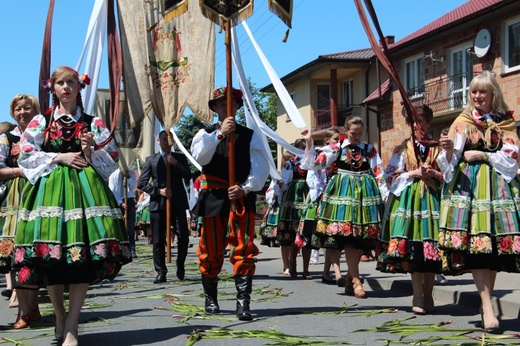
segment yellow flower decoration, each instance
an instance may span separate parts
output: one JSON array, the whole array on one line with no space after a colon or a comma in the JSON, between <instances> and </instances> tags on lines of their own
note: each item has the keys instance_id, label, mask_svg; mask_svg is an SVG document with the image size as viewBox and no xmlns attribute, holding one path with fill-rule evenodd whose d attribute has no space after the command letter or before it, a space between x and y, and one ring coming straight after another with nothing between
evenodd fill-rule
<instances>
[{"instance_id":1,"label":"yellow flower decoration","mask_svg":"<svg viewBox=\"0 0 520 346\"><path fill-rule=\"evenodd\" d=\"M80 256L81 250L77 247L75 247L71 249L70 253L72 261L75 261L73 262L80 260Z\"/></svg>"},{"instance_id":2,"label":"yellow flower decoration","mask_svg":"<svg viewBox=\"0 0 520 346\"><path fill-rule=\"evenodd\" d=\"M325 233L327 226L327 224L325 222L321 221L319 221L316 228L316 231L320 233Z\"/></svg>"}]
</instances>

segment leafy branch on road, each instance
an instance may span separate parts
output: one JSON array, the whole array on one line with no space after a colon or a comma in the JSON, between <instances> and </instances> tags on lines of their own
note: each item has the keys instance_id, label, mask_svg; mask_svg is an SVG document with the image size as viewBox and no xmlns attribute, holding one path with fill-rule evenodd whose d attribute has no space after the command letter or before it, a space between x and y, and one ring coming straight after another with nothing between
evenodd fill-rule
<instances>
[{"instance_id":1,"label":"leafy branch on road","mask_svg":"<svg viewBox=\"0 0 520 346\"><path fill-rule=\"evenodd\" d=\"M414 345L418 345L433 344L437 342L449 342L450 345L519 345L520 334L491 335L484 333L479 337L468 335L477 332L482 332L482 329L474 328L452 328L446 327L452 321L444 321L432 324L426 323L404 323L416 317L414 316L406 318L388 321L379 326L356 330L353 332L373 332L393 334L399 334L403 336L398 340L378 339L386 345L396 344L401 345L405 344ZM421 333L425 334L440 333L456 333L451 335L435 335L418 339L406 339L410 336ZM474 340L479 343L468 343L469 340ZM508 339L517 339L512 342L507 342ZM454 342L459 340L459 344Z\"/></svg>"},{"instance_id":2,"label":"leafy branch on road","mask_svg":"<svg viewBox=\"0 0 520 346\"><path fill-rule=\"evenodd\" d=\"M192 346L197 342L203 339L233 339L238 338L251 339L256 338L272 340L276 340L276 342L266 344L266 346L278 346L301 345L352 345L348 342L334 341L326 341L311 339L307 336L295 336L279 332L271 328L268 330L235 330L227 328L214 328L205 330L195 329L190 335L186 344L186 346Z\"/></svg>"}]
</instances>

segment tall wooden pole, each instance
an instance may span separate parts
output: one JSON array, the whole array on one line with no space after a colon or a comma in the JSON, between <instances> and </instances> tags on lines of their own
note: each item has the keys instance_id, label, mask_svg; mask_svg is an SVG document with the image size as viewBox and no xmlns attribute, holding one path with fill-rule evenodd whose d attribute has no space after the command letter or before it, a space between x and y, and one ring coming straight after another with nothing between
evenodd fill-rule
<instances>
[{"instance_id":1,"label":"tall wooden pole","mask_svg":"<svg viewBox=\"0 0 520 346\"><path fill-rule=\"evenodd\" d=\"M171 201L171 197L166 199L166 262L171 264ZM166 186L171 192L171 167L169 163L165 161L166 165ZM173 145L173 141L171 137L171 133L168 131L168 141L170 145L170 152L171 150L171 145ZM165 158L167 157L171 153L166 153Z\"/></svg>"},{"instance_id":2,"label":"tall wooden pole","mask_svg":"<svg viewBox=\"0 0 520 346\"><path fill-rule=\"evenodd\" d=\"M226 95L227 99L227 117L234 117L233 110L233 98L234 98L232 86L232 63L231 40L231 22L229 19L225 24L225 28L226 34L225 38L226 52L226 67L227 87L227 91ZM235 143L235 134L234 132L227 136L228 161L229 179L229 187L235 185L235 149L234 151ZM234 211L235 206L233 201L231 201L231 211Z\"/></svg>"}]
</instances>

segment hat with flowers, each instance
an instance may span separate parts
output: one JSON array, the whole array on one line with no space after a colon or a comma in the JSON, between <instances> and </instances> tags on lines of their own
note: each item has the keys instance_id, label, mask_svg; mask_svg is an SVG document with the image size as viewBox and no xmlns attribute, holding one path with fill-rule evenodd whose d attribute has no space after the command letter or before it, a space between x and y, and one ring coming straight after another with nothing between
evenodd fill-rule
<instances>
[{"instance_id":1,"label":"hat with flowers","mask_svg":"<svg viewBox=\"0 0 520 346\"><path fill-rule=\"evenodd\" d=\"M215 104L217 101L227 97L227 93L228 89L227 86L221 86L215 89L214 88L213 94L212 92L213 97L212 99L208 101L209 108L214 111L215 111ZM232 88L232 94L235 99L239 105L239 107L243 107L243 94L241 90L239 89Z\"/></svg>"}]
</instances>

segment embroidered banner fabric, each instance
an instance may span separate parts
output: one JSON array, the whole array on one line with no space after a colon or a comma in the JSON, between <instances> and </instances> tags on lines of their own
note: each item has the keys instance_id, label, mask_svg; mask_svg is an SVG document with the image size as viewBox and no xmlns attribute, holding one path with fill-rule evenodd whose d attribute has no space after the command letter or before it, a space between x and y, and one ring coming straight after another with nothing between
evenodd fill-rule
<instances>
[{"instance_id":1,"label":"embroidered banner fabric","mask_svg":"<svg viewBox=\"0 0 520 346\"><path fill-rule=\"evenodd\" d=\"M167 22L176 17L184 13L188 10L188 0L163 0L164 2L164 21Z\"/></svg>"},{"instance_id":2,"label":"embroidered banner fabric","mask_svg":"<svg viewBox=\"0 0 520 346\"><path fill-rule=\"evenodd\" d=\"M124 64L125 68L124 85L130 113L133 121L139 121L153 113L157 116L165 129L169 129L176 124L182 115L186 106L203 121L211 122L213 115L207 104L214 86L215 42L215 26L210 21L204 20L197 1L188 1L188 12L178 16L167 22L163 18L163 0L118 0L120 15L120 22Z\"/></svg>"},{"instance_id":3,"label":"embroidered banner fabric","mask_svg":"<svg viewBox=\"0 0 520 346\"><path fill-rule=\"evenodd\" d=\"M221 26L223 26L226 21L230 20L232 25L236 25L246 19L253 14L253 0L200 0L200 5L203 15L208 18L213 22Z\"/></svg>"},{"instance_id":4,"label":"embroidered banner fabric","mask_svg":"<svg viewBox=\"0 0 520 346\"><path fill-rule=\"evenodd\" d=\"M269 10L275 14L291 29L292 25L293 0L268 0L268 6Z\"/></svg>"}]
</instances>

